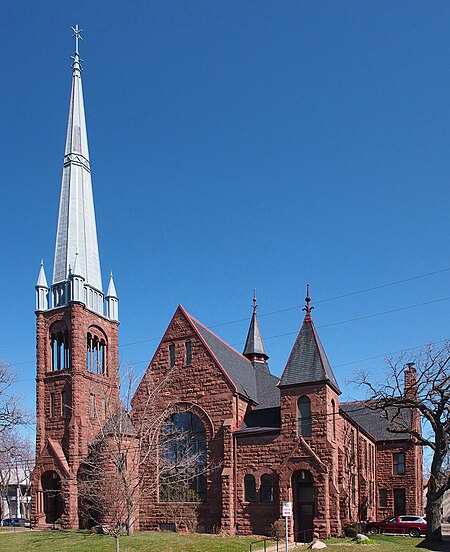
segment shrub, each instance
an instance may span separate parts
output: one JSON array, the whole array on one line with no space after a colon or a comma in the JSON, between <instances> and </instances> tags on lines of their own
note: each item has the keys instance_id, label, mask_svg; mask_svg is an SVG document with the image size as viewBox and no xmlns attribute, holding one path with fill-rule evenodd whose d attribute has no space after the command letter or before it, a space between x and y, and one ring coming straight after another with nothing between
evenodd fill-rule
<instances>
[{"instance_id":1,"label":"shrub","mask_svg":"<svg viewBox=\"0 0 450 552\"><path fill-rule=\"evenodd\" d=\"M345 521L342 526L345 536L350 537L355 537L360 531L359 523L358 522L350 521Z\"/></svg>"},{"instance_id":2,"label":"shrub","mask_svg":"<svg viewBox=\"0 0 450 552\"><path fill-rule=\"evenodd\" d=\"M279 539L283 539L285 536L285 521L284 519L280 519L276 521L271 525L271 535Z\"/></svg>"}]
</instances>

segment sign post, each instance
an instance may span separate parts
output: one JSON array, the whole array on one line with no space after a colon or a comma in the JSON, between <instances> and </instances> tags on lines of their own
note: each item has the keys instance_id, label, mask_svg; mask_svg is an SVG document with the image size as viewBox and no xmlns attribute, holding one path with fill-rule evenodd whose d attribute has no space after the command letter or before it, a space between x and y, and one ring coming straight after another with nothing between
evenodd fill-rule
<instances>
[{"instance_id":1,"label":"sign post","mask_svg":"<svg viewBox=\"0 0 450 552\"><path fill-rule=\"evenodd\" d=\"M292 517L292 502L284 501L282 501L282 515L285 519L286 540L285 547L286 552L288 552L289 543L288 542L289 535L288 518Z\"/></svg>"}]
</instances>

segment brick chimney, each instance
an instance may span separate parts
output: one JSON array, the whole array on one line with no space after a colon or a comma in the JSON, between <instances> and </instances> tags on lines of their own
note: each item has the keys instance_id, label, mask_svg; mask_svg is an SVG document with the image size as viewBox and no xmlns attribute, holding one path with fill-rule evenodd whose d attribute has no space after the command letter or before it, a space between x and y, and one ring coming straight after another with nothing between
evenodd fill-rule
<instances>
[{"instance_id":1,"label":"brick chimney","mask_svg":"<svg viewBox=\"0 0 450 552\"><path fill-rule=\"evenodd\" d=\"M404 371L404 393L405 397L414 399L417 398L418 389L417 388L417 373L414 362L408 362Z\"/></svg>"}]
</instances>

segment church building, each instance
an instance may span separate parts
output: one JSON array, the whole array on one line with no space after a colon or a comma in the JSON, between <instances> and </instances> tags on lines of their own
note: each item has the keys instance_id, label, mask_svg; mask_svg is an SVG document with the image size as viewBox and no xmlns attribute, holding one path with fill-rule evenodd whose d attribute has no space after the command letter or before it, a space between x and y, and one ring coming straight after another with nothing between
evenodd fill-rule
<instances>
[{"instance_id":1,"label":"church building","mask_svg":"<svg viewBox=\"0 0 450 552\"><path fill-rule=\"evenodd\" d=\"M340 403L341 391L314 324L310 294L307 288L303 321L280 378L272 374L257 315L256 297L243 353L238 352L179 305L133 398L129 418L137 430L153 420L160 420L159 431L163 433L168 424L181 428L197 451L195 473L188 483L175 489L157 476L161 454L153 454L144 473L135 516L136 528L154 530L177 529L174 503L180 503L196 517L196 530L229 534L270 534L272 524L282 517L281 501L290 501L294 507L289 529L291 538L303 542L311 540L314 531L322 537L341 534L345 522L382 518L391 514L422 514L422 449L408 436L389 431L389 422L364 402ZM78 528L82 523L79 508L79 471L93 441L108 422L111 405L120 409L119 387L118 334L119 319L118 300L112 273L105 296L100 265L78 47L80 29L75 27L75 48L52 281L49 287L42 262L36 288L36 338L37 360L36 389L36 466L33 473L32 510L38 525L62 519L69 528ZM405 369L405 393L413 392L417 374L413 365ZM420 432L420 414L413 410L407 413L410 425ZM148 400L148 388L158 391Z\"/></svg>"}]
</instances>

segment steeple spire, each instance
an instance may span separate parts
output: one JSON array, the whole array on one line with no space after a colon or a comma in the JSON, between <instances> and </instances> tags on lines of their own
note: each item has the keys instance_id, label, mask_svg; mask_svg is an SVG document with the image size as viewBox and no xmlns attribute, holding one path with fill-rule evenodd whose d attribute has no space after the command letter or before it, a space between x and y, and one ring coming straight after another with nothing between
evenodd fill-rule
<instances>
[{"instance_id":1,"label":"steeple spire","mask_svg":"<svg viewBox=\"0 0 450 552\"><path fill-rule=\"evenodd\" d=\"M269 370L267 364L268 356L265 349L259 324L256 311L258 307L256 296L256 288L254 291L252 304L253 312L247 337L243 354L246 357L254 364L263 368L268 372Z\"/></svg>"},{"instance_id":2,"label":"steeple spire","mask_svg":"<svg viewBox=\"0 0 450 552\"><path fill-rule=\"evenodd\" d=\"M72 67L72 81L62 180L52 284L53 307L63 306L70 300L69 283L69 267L71 266L84 281L78 300L97 313L103 314L103 295L91 177L81 75L81 62L79 54L79 41L82 40L80 27L72 27L75 44Z\"/></svg>"},{"instance_id":3,"label":"steeple spire","mask_svg":"<svg viewBox=\"0 0 450 552\"><path fill-rule=\"evenodd\" d=\"M304 320L279 383L279 386L287 386L316 383L319 382L326 382L339 394L341 393L336 379L312 320L311 311L315 308L310 305L311 301L309 285L308 283L305 298L306 306L302 309L306 312Z\"/></svg>"}]
</instances>

